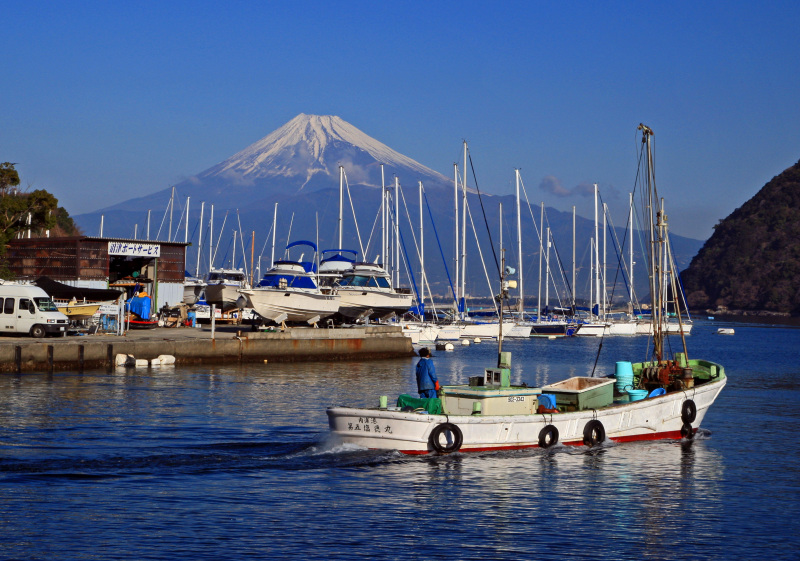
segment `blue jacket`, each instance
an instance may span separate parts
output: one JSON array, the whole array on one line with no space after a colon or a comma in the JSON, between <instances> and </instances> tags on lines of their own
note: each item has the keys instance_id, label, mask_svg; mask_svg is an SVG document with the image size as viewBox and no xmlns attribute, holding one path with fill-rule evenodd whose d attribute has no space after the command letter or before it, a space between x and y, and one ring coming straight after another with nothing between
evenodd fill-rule
<instances>
[{"instance_id":1,"label":"blue jacket","mask_svg":"<svg viewBox=\"0 0 800 561\"><path fill-rule=\"evenodd\" d=\"M430 358L423 357L418 361L416 368L416 374L418 389L421 392L425 390L434 390L437 379L433 362Z\"/></svg>"}]
</instances>

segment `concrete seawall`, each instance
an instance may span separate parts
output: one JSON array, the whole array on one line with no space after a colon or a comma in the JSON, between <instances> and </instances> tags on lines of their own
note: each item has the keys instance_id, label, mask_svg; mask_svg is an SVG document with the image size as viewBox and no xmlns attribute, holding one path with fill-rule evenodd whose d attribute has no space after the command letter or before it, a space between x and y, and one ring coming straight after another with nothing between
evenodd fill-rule
<instances>
[{"instance_id":1,"label":"concrete seawall","mask_svg":"<svg viewBox=\"0 0 800 561\"><path fill-rule=\"evenodd\" d=\"M292 328L282 332L261 332L241 331L235 328L217 329L213 338L209 329L178 328L132 331L124 336L99 335L59 338L33 339L26 337L0 337L0 371L5 373L84 369L112 368L117 354L126 354L138 359L150 360L162 355L174 355L177 364L224 363L278 361L282 362L340 360L363 360L413 356L411 340L403 335L399 326L363 326L359 327L332 329Z\"/></svg>"}]
</instances>

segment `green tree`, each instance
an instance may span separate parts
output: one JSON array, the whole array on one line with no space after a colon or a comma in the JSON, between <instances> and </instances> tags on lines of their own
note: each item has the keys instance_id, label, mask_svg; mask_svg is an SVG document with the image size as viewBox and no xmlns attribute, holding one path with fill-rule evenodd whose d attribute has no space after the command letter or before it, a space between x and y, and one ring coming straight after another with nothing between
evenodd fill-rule
<instances>
[{"instance_id":1,"label":"green tree","mask_svg":"<svg viewBox=\"0 0 800 561\"><path fill-rule=\"evenodd\" d=\"M19 185L20 181L18 173L14 167L15 164L9 162L0 163L0 193L5 197L6 191L9 187L15 187Z\"/></svg>"}]
</instances>

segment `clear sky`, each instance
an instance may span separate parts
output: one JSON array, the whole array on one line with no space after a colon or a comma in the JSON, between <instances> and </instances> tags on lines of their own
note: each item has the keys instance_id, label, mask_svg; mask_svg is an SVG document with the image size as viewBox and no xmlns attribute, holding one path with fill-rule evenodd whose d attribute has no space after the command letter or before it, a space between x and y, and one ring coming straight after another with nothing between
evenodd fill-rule
<instances>
[{"instance_id":1,"label":"clear sky","mask_svg":"<svg viewBox=\"0 0 800 561\"><path fill-rule=\"evenodd\" d=\"M713 225L754 195L763 184L800 158L800 1L751 2L384 2L378 1L192 2L3 1L0 161L15 161L23 185L50 190L72 215L88 212L137 196L164 189L219 162L278 128L299 113L337 115L398 151L450 177L464 138L468 140L481 190L512 194L516 166L532 199L565 211L577 204L579 214L590 216L590 203L580 186L597 182L606 201L624 213L636 173L636 126L642 121L655 131L657 178L675 233L706 239Z\"/></svg>"}]
</instances>

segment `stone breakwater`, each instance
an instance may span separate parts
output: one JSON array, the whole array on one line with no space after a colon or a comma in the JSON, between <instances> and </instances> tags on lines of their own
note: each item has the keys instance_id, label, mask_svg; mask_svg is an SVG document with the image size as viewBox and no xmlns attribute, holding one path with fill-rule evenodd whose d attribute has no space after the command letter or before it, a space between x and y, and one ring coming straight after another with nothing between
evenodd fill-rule
<instances>
[{"instance_id":1,"label":"stone breakwater","mask_svg":"<svg viewBox=\"0 0 800 561\"><path fill-rule=\"evenodd\" d=\"M259 362L292 362L338 360L361 360L405 357L413 355L411 340L397 326L363 326L359 327L331 329L295 328L272 332L255 332L232 329L218 330L213 335L209 329L178 328L132 331L123 336L96 335L59 338L32 339L27 337L0 337L0 372L9 373L114 368L117 354L123 354L150 361L162 355L174 355L176 364Z\"/></svg>"}]
</instances>

